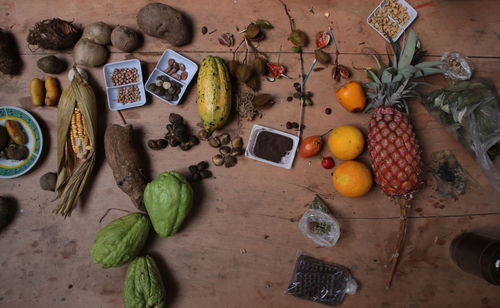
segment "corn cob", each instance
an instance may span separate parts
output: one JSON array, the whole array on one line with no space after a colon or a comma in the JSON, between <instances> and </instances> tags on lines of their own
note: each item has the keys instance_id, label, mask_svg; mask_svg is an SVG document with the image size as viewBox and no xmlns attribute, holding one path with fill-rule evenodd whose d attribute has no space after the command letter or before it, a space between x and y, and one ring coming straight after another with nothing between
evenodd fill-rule
<instances>
[{"instance_id":1,"label":"corn cob","mask_svg":"<svg viewBox=\"0 0 500 308\"><path fill-rule=\"evenodd\" d=\"M76 74L70 85L65 89L61 95L58 106L58 115L57 124L58 128L57 145L57 168L58 176L56 185L57 197L57 203L54 213L69 216L76 205L79 197L90 177L95 161L97 118L96 100L94 92L88 82L82 78L80 74L74 69Z\"/></svg>"},{"instance_id":2,"label":"corn cob","mask_svg":"<svg viewBox=\"0 0 500 308\"><path fill-rule=\"evenodd\" d=\"M73 112L71 120L70 135L72 149L79 159L85 159L87 155L92 149L89 138L88 133L85 127L85 122L83 121L83 117L81 112L79 108L75 108Z\"/></svg>"}]
</instances>

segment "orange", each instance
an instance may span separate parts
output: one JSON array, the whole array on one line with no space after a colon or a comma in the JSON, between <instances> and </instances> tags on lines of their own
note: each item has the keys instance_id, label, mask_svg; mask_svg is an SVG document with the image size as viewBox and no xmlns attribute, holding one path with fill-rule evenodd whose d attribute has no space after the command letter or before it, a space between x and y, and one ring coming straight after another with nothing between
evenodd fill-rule
<instances>
[{"instance_id":1,"label":"orange","mask_svg":"<svg viewBox=\"0 0 500 308\"><path fill-rule=\"evenodd\" d=\"M358 197L367 193L370 189L373 183L372 175L370 169L363 163L356 161L346 161L338 165L333 174L333 187L341 194L348 197Z\"/></svg>"},{"instance_id":2,"label":"orange","mask_svg":"<svg viewBox=\"0 0 500 308\"><path fill-rule=\"evenodd\" d=\"M362 89L361 84L355 81L350 81L342 87L336 91L336 97L340 104L346 109L351 112L360 112L365 108L366 104L366 100L363 87Z\"/></svg>"},{"instance_id":3,"label":"orange","mask_svg":"<svg viewBox=\"0 0 500 308\"><path fill-rule=\"evenodd\" d=\"M342 160L350 160L354 159L359 156L362 152L364 148L364 137L361 131L357 128L351 125L344 125L336 128L331 132L328 138L328 146L332 154L336 157Z\"/></svg>"}]
</instances>

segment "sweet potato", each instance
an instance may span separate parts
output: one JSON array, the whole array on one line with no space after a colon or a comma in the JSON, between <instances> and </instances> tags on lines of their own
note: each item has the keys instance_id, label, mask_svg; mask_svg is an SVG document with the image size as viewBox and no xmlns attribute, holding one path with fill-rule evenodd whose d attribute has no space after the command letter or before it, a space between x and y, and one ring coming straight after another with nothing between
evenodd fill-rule
<instances>
[{"instance_id":1,"label":"sweet potato","mask_svg":"<svg viewBox=\"0 0 500 308\"><path fill-rule=\"evenodd\" d=\"M123 125L112 124L106 129L104 141L106 159L112 170L116 183L120 189L130 197L134 205L140 210L144 210L143 201L143 194L147 181L142 161L133 142L133 129L131 125Z\"/></svg>"}]
</instances>

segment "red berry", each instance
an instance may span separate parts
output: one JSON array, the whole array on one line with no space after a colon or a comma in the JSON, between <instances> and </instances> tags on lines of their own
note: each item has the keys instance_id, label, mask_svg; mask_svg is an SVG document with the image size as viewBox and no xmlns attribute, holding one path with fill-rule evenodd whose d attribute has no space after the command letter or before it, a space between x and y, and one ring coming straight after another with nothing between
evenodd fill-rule
<instances>
[{"instance_id":1,"label":"red berry","mask_svg":"<svg viewBox=\"0 0 500 308\"><path fill-rule=\"evenodd\" d=\"M332 157L323 157L322 161L321 162L322 167L326 169L332 169L335 165L335 163Z\"/></svg>"},{"instance_id":2,"label":"red berry","mask_svg":"<svg viewBox=\"0 0 500 308\"><path fill-rule=\"evenodd\" d=\"M327 108L326 107L325 112L327 115L331 114L332 110L331 108Z\"/></svg>"},{"instance_id":3,"label":"red berry","mask_svg":"<svg viewBox=\"0 0 500 308\"><path fill-rule=\"evenodd\" d=\"M287 99L288 103L289 102L293 100L293 97L292 96L288 96Z\"/></svg>"},{"instance_id":4,"label":"red berry","mask_svg":"<svg viewBox=\"0 0 500 308\"><path fill-rule=\"evenodd\" d=\"M288 129L292 129L293 127L292 123L291 122L287 122L286 124L286 128Z\"/></svg>"}]
</instances>

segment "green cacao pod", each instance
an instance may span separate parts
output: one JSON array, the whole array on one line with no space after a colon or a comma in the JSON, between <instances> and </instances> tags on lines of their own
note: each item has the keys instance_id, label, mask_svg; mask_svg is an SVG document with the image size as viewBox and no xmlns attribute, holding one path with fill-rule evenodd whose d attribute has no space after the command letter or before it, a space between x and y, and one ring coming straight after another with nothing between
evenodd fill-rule
<instances>
[{"instance_id":1,"label":"green cacao pod","mask_svg":"<svg viewBox=\"0 0 500 308\"><path fill-rule=\"evenodd\" d=\"M90 251L91 258L95 264L100 264L103 268L118 267L123 265L134 259L140 252L147 240L150 229L150 221L148 217L139 213L133 213L112 221L98 232Z\"/></svg>"},{"instance_id":2,"label":"green cacao pod","mask_svg":"<svg viewBox=\"0 0 500 308\"><path fill-rule=\"evenodd\" d=\"M182 224L189 212L192 206L193 194L192 188L185 178L181 174L172 171L162 173L146 186L144 193L144 203L152 223L154 230L162 237L167 237L176 233Z\"/></svg>"},{"instance_id":3,"label":"green cacao pod","mask_svg":"<svg viewBox=\"0 0 500 308\"><path fill-rule=\"evenodd\" d=\"M199 114L205 130L210 133L224 125L228 119L231 109L231 91L230 78L227 67L221 58L212 56L208 56L201 62L197 82L197 102Z\"/></svg>"},{"instance_id":4,"label":"green cacao pod","mask_svg":"<svg viewBox=\"0 0 500 308\"><path fill-rule=\"evenodd\" d=\"M124 298L124 304L125 308L160 308L164 307L166 295L165 290L159 271L155 262L151 257L146 255L142 257L138 257L130 263L126 275L124 285L124 290L123 294Z\"/></svg>"}]
</instances>

